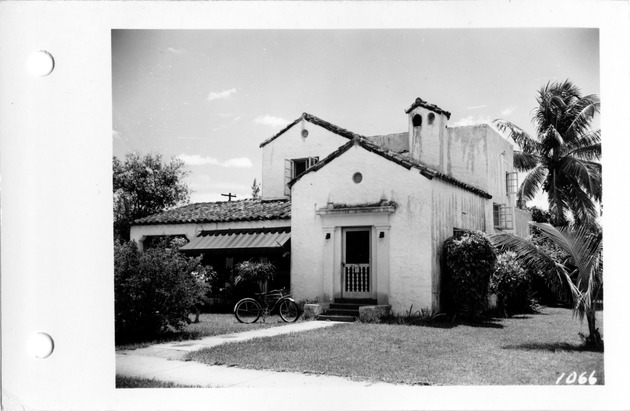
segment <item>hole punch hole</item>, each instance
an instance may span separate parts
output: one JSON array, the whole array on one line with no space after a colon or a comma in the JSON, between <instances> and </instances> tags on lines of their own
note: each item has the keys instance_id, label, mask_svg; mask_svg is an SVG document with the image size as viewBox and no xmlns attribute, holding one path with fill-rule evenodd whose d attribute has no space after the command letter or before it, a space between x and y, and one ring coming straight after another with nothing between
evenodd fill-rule
<instances>
[{"instance_id":1,"label":"hole punch hole","mask_svg":"<svg viewBox=\"0 0 630 411\"><path fill-rule=\"evenodd\" d=\"M38 77L43 77L49 75L53 71L55 66L55 62L53 56L48 52L44 50L39 50L31 53L28 58L27 63L27 69L29 73L33 76Z\"/></svg>"},{"instance_id":2,"label":"hole punch hole","mask_svg":"<svg viewBox=\"0 0 630 411\"><path fill-rule=\"evenodd\" d=\"M51 336L43 332L39 332L31 336L28 342L27 349L30 355L36 358L43 359L47 358L51 355L54 349L54 342Z\"/></svg>"}]
</instances>

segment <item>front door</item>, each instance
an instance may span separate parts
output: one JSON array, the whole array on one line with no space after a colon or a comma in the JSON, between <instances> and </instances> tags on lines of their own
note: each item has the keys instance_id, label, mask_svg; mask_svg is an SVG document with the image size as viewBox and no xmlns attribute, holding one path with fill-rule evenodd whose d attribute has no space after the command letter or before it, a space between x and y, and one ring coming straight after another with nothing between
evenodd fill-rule
<instances>
[{"instance_id":1,"label":"front door","mask_svg":"<svg viewBox=\"0 0 630 411\"><path fill-rule=\"evenodd\" d=\"M372 298L372 293L371 263L370 252L371 248L370 241L371 228L347 228L343 230L343 251L342 274L342 298Z\"/></svg>"}]
</instances>

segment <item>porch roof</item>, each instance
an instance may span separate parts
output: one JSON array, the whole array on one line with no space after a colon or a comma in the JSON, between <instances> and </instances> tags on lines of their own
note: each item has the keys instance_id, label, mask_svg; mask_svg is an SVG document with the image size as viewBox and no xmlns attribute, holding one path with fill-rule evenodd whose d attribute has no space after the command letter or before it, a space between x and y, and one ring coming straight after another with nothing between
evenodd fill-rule
<instances>
[{"instance_id":1,"label":"porch roof","mask_svg":"<svg viewBox=\"0 0 630 411\"><path fill-rule=\"evenodd\" d=\"M272 227L270 228L246 229L211 230L203 231L195 238L180 249L187 251L204 251L234 249L282 249L290 239L290 227Z\"/></svg>"},{"instance_id":2,"label":"porch roof","mask_svg":"<svg viewBox=\"0 0 630 411\"><path fill-rule=\"evenodd\" d=\"M281 220L290 220L290 214L291 206L289 200L262 200L247 199L245 200L201 203L190 204L142 218L134 221L133 225L173 224L196 223L233 222L240 221Z\"/></svg>"}]
</instances>

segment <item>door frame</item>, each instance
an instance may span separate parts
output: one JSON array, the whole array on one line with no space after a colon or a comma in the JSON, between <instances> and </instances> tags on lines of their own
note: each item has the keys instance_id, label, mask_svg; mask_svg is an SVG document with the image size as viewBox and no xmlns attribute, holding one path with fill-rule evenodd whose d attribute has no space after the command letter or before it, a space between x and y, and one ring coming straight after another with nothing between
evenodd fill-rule
<instances>
[{"instance_id":1,"label":"door frame","mask_svg":"<svg viewBox=\"0 0 630 411\"><path fill-rule=\"evenodd\" d=\"M375 290L375 286L373 264L373 227L369 226L351 226L349 227L341 227L341 268L340 273L341 297L349 299L365 299L372 298ZM368 243L367 247L368 251L368 292L351 292L345 291L346 263L347 239L346 233L351 232L358 232L363 231L368 233Z\"/></svg>"}]
</instances>

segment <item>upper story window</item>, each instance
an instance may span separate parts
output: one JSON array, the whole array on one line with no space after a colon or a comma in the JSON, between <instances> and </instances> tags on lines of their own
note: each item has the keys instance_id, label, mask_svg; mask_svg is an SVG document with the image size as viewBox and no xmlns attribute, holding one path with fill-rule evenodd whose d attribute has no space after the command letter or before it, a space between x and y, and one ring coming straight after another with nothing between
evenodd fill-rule
<instances>
[{"instance_id":1,"label":"upper story window","mask_svg":"<svg viewBox=\"0 0 630 411\"><path fill-rule=\"evenodd\" d=\"M290 188L288 187L288 183L295 178L317 163L320 157L306 157L308 158L294 159L285 159L285 190L284 194L287 196L290 195Z\"/></svg>"},{"instance_id":2,"label":"upper story window","mask_svg":"<svg viewBox=\"0 0 630 411\"><path fill-rule=\"evenodd\" d=\"M506 175L506 191L508 195L517 194L518 188L518 177L517 172L507 172Z\"/></svg>"},{"instance_id":3,"label":"upper story window","mask_svg":"<svg viewBox=\"0 0 630 411\"><path fill-rule=\"evenodd\" d=\"M414 115L412 119L412 123L413 127L418 127L422 126L422 119L421 115L417 114L415 115Z\"/></svg>"}]
</instances>

